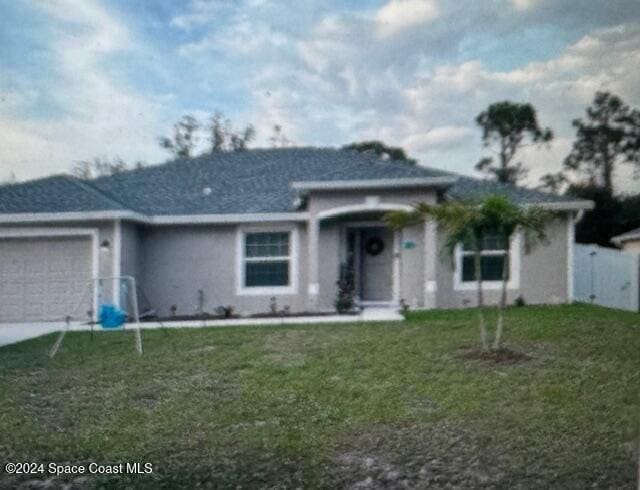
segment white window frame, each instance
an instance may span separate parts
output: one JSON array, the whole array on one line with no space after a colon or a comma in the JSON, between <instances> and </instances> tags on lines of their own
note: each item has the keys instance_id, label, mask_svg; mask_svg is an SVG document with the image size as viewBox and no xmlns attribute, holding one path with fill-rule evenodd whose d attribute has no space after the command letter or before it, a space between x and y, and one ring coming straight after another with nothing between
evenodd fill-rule
<instances>
[{"instance_id":1,"label":"white window frame","mask_svg":"<svg viewBox=\"0 0 640 490\"><path fill-rule=\"evenodd\" d=\"M288 295L297 294L298 286L299 239L299 235L298 228L294 226L270 227L242 227L238 228L236 244L236 276L237 280L236 289L237 295L267 295L271 296L278 295ZM253 260L245 257L245 246L247 234L256 233L282 233L285 232L289 234L289 255L280 257L258 258L254 261L278 261L289 260L289 284L285 286L245 286L245 263L249 260Z\"/></svg>"},{"instance_id":2,"label":"white window frame","mask_svg":"<svg viewBox=\"0 0 640 490\"><path fill-rule=\"evenodd\" d=\"M509 247L509 279L507 282L507 289L519 289L520 285L520 269L521 247L522 239L521 232L516 232L511 236ZM477 289L477 281L462 281L462 274L463 256L464 254L462 244L458 244L455 248L454 256L455 266L453 281L454 285L454 290L473 290ZM482 281L482 287L486 290L498 290L502 288L502 281ZM504 250L483 250L480 255L487 256L504 256ZM469 255L470 251L465 253Z\"/></svg>"}]
</instances>

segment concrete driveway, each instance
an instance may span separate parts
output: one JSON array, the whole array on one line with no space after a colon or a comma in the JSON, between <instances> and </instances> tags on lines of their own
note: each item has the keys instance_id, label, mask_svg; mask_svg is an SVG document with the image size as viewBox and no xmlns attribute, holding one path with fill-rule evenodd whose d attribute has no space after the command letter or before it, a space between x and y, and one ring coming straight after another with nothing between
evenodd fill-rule
<instances>
[{"instance_id":1,"label":"concrete driveway","mask_svg":"<svg viewBox=\"0 0 640 490\"><path fill-rule=\"evenodd\" d=\"M0 346L12 344L64 329L64 322L44 322L42 323L6 324L0 324Z\"/></svg>"}]
</instances>

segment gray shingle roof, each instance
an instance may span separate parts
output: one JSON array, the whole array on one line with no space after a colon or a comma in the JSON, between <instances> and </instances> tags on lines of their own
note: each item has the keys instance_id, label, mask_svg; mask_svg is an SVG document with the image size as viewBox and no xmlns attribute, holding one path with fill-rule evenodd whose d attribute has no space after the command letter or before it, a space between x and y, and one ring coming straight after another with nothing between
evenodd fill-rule
<instances>
[{"instance_id":1,"label":"gray shingle roof","mask_svg":"<svg viewBox=\"0 0 640 490\"><path fill-rule=\"evenodd\" d=\"M447 191L450 197L460 199L479 198L490 193L502 193L521 203L550 202L562 202L568 199L549 194L462 176L439 170L383 160L372 154L325 148L288 148L284 149L261 149L201 156L190 160L178 160L161 165L152 166L90 181L82 181L68 176L58 176L25 183L0 187L0 213L91 211L104 210L129 210L150 215L226 214L288 212L296 210L293 205L295 193L290 184L296 182L350 180L386 180L414 178L459 177L459 181ZM202 192L209 187L210 193Z\"/></svg>"},{"instance_id":2,"label":"gray shingle roof","mask_svg":"<svg viewBox=\"0 0 640 490\"><path fill-rule=\"evenodd\" d=\"M0 186L0 213L35 213L74 212L110 210L122 210L127 209L124 205L105 196L91 186L73 177L62 175L58 175L17 184Z\"/></svg>"},{"instance_id":3,"label":"gray shingle roof","mask_svg":"<svg viewBox=\"0 0 640 490\"><path fill-rule=\"evenodd\" d=\"M479 200L493 194L501 194L505 195L515 202L523 204L557 203L575 201L575 199L565 197L549 193L488 180L474 178L462 176L458 176L458 181L450 188L446 194L448 198L460 200Z\"/></svg>"},{"instance_id":4,"label":"gray shingle roof","mask_svg":"<svg viewBox=\"0 0 640 490\"><path fill-rule=\"evenodd\" d=\"M152 215L175 214L210 214L288 212L294 211L293 203L295 194L289 183L297 181L319 181L384 179L444 176L445 172L380 160L375 155L331 149L292 148L288 149L268 149L208 155L185 161L177 161L97 180L90 182L103 192L127 203L133 210ZM207 187L211 189L211 195L204 195L202 190Z\"/></svg>"}]
</instances>

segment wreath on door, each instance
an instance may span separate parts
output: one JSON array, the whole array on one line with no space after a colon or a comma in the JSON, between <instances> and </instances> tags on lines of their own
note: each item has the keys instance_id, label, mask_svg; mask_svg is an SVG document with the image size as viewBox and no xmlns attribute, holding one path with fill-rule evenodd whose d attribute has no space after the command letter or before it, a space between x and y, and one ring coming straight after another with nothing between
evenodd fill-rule
<instances>
[{"instance_id":1,"label":"wreath on door","mask_svg":"<svg viewBox=\"0 0 640 490\"><path fill-rule=\"evenodd\" d=\"M372 256L376 256L380 254L384 249L384 243L382 239L376 236L368 239L365 244L365 250L368 254Z\"/></svg>"}]
</instances>

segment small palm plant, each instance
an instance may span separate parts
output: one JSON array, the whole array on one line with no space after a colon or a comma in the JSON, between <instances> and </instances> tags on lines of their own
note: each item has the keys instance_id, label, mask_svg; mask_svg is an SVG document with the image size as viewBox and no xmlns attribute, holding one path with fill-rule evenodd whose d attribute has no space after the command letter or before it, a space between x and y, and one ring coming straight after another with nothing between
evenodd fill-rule
<instances>
[{"instance_id":1,"label":"small palm plant","mask_svg":"<svg viewBox=\"0 0 640 490\"><path fill-rule=\"evenodd\" d=\"M488 234L497 235L508 243L516 231L521 231L525 236L527 252L535 242L545 239L545 225L550 213L538 207L525 207L517 205L502 195L492 195L479 202L465 202L455 201L434 205L423 203L415 204L413 211L393 211L386 214L385 221L389 227L398 229L417 224L427 219L434 219L446 234L446 249L452 254L457 245L463 243L473 251L475 277L477 285L477 306L481 344L483 352L489 350L489 343L484 312L484 297L482 285L482 255L484 239ZM506 250L501 279L502 285L498 317L494 339L491 348L495 350L500 349L504 323L504 310L507 298L507 283L509 267L508 252Z\"/></svg>"}]
</instances>

